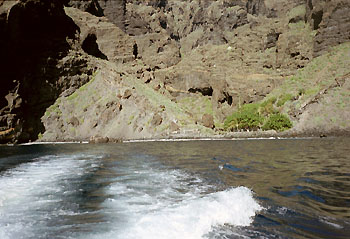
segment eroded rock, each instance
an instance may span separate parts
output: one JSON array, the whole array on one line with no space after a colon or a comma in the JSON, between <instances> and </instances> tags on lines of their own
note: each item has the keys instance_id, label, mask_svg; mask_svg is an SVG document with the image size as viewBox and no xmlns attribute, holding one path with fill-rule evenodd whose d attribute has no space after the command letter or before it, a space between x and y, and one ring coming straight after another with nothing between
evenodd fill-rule
<instances>
[{"instance_id":1,"label":"eroded rock","mask_svg":"<svg viewBox=\"0 0 350 239\"><path fill-rule=\"evenodd\" d=\"M70 7L66 7L65 10L66 14L79 26L80 30L80 42L83 48L87 53L99 58L106 59L113 62L119 62L123 63L131 61L135 59L134 51L135 41L123 32L122 30L112 23L107 20L109 19L102 17L97 17L89 13L81 11L78 9Z\"/></svg>"},{"instance_id":2,"label":"eroded rock","mask_svg":"<svg viewBox=\"0 0 350 239\"><path fill-rule=\"evenodd\" d=\"M87 12L98 17L102 17L102 16L106 17L109 21L113 23L121 29L124 29L125 26L126 2L125 0L70 0L68 4L69 6L74 7Z\"/></svg>"},{"instance_id":3,"label":"eroded rock","mask_svg":"<svg viewBox=\"0 0 350 239\"><path fill-rule=\"evenodd\" d=\"M152 119L151 124L154 126L158 126L162 123L163 119L162 118L159 114L155 114Z\"/></svg>"},{"instance_id":4,"label":"eroded rock","mask_svg":"<svg viewBox=\"0 0 350 239\"><path fill-rule=\"evenodd\" d=\"M202 117L202 122L203 126L207 127L208 128L214 129L215 127L214 123L214 119L212 115L208 114L204 114Z\"/></svg>"},{"instance_id":5,"label":"eroded rock","mask_svg":"<svg viewBox=\"0 0 350 239\"><path fill-rule=\"evenodd\" d=\"M68 54L71 48L71 44L75 38L75 33L78 28L70 18L66 16L63 10L63 5L64 1L56 0L51 1L37 0L29 0L27 1L6 1L0 4L0 50L1 54L0 63L0 70L2 73L2 86L0 89L0 108L1 116L7 117L6 123L0 126L10 129L12 124L16 132L13 136L8 139L12 142L26 142L30 140L35 140L40 132L45 130L39 118L44 114L47 107L50 106L65 88L57 82L63 70L57 67L58 62ZM69 87L71 79L67 79L64 85ZM11 97L6 100L4 96L16 95L16 98ZM16 117L9 117L12 113Z\"/></svg>"},{"instance_id":6,"label":"eroded rock","mask_svg":"<svg viewBox=\"0 0 350 239\"><path fill-rule=\"evenodd\" d=\"M314 55L318 56L324 53L331 47L340 44L344 42L350 41L350 24L349 20L350 16L350 2L346 0L335 0L331 1L321 0L307 0L307 20L311 24L313 29L317 31L314 44Z\"/></svg>"},{"instance_id":7,"label":"eroded rock","mask_svg":"<svg viewBox=\"0 0 350 239\"><path fill-rule=\"evenodd\" d=\"M89 143L92 144L100 144L107 143L109 142L109 138L107 137L96 136L92 136L89 140Z\"/></svg>"}]
</instances>

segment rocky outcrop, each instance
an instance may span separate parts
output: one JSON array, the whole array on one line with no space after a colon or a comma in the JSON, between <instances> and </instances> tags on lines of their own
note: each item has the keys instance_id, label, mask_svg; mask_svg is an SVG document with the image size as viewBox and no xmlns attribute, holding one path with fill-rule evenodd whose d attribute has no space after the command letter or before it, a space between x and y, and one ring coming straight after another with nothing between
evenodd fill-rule
<instances>
[{"instance_id":1,"label":"rocky outcrop","mask_svg":"<svg viewBox=\"0 0 350 239\"><path fill-rule=\"evenodd\" d=\"M134 60L137 55L137 46L134 40L126 34L114 24L109 22L106 18L102 17L100 18L92 15L86 12L83 12L75 8L67 8L65 10L66 14L74 21L79 28L80 32L80 44L85 52L96 57L114 62L119 62L123 63Z\"/></svg>"},{"instance_id":2,"label":"rocky outcrop","mask_svg":"<svg viewBox=\"0 0 350 239\"><path fill-rule=\"evenodd\" d=\"M204 114L202 118L202 123L204 127L205 125L205 127L213 129L215 127L214 123L214 119L212 115L206 114Z\"/></svg>"},{"instance_id":3,"label":"rocky outcrop","mask_svg":"<svg viewBox=\"0 0 350 239\"><path fill-rule=\"evenodd\" d=\"M121 29L124 30L125 26L125 17L126 9L125 11L126 4L126 0L84 0L86 1L80 0L70 0L68 4L67 5L87 12L98 17L100 17L105 16L109 21L117 26Z\"/></svg>"},{"instance_id":4,"label":"rocky outcrop","mask_svg":"<svg viewBox=\"0 0 350 239\"><path fill-rule=\"evenodd\" d=\"M254 9L254 5L256 10L257 14L262 14L262 13L266 16L270 18L282 18L286 16L290 11L292 9L300 5L305 4L305 0L271 0L249 0L248 3L252 1L253 11Z\"/></svg>"},{"instance_id":5,"label":"rocky outcrop","mask_svg":"<svg viewBox=\"0 0 350 239\"><path fill-rule=\"evenodd\" d=\"M153 138L170 137L173 133L178 134L179 126L174 122L179 122L182 126L182 130L188 130L189 125L195 125L195 120L187 115L176 103L172 102L163 89L153 90L151 86L143 83L129 75L125 75L116 69L114 65L110 64L106 61L101 61L97 64L99 69L93 79L70 96L62 96L51 106L47 110L41 119L46 129L41 140L48 141L83 140L89 140L92 142L106 142L107 137L111 143L120 139Z\"/></svg>"},{"instance_id":6,"label":"rocky outcrop","mask_svg":"<svg viewBox=\"0 0 350 239\"><path fill-rule=\"evenodd\" d=\"M350 72L335 79L335 81L326 88L321 91L308 101L303 104L299 112L299 119L294 128L295 131L300 134L306 133L324 135L331 135L335 133L339 135L344 135L349 134L349 129L350 125L348 120L350 116L349 106L346 104L348 96L346 92L350 92ZM328 103L332 101L332 104Z\"/></svg>"},{"instance_id":7,"label":"rocky outcrop","mask_svg":"<svg viewBox=\"0 0 350 239\"><path fill-rule=\"evenodd\" d=\"M158 33L150 33L139 37L135 37L137 45L137 57L142 60L152 69L161 69L176 65L180 61L181 57L180 52L180 44L169 36L167 33L162 32Z\"/></svg>"},{"instance_id":8,"label":"rocky outcrop","mask_svg":"<svg viewBox=\"0 0 350 239\"><path fill-rule=\"evenodd\" d=\"M268 9L266 8L265 1L263 0L249 0L246 2L247 12L253 15L267 15L268 12L267 11Z\"/></svg>"},{"instance_id":9,"label":"rocky outcrop","mask_svg":"<svg viewBox=\"0 0 350 239\"><path fill-rule=\"evenodd\" d=\"M313 29L318 31L315 37L314 48L314 55L318 56L326 52L330 47L335 46L344 42L350 41L350 2L346 0L336 0L332 1L320 0L307 0L307 19L310 23Z\"/></svg>"},{"instance_id":10,"label":"rocky outcrop","mask_svg":"<svg viewBox=\"0 0 350 239\"><path fill-rule=\"evenodd\" d=\"M71 19L65 15L63 8L64 1L57 0L53 1L27 0L29 1L6 1L0 6L1 48L0 70L2 74L2 86L0 90L1 99L0 104L0 127L2 132L12 129L11 136L0 141L24 142L36 139L39 132L43 132L44 128L40 120L45 111L63 91L70 89L72 91L89 80L89 75L94 69L87 69L86 58L69 59L75 55L69 53L78 28ZM80 76L82 73L86 74L81 80Z\"/></svg>"}]
</instances>

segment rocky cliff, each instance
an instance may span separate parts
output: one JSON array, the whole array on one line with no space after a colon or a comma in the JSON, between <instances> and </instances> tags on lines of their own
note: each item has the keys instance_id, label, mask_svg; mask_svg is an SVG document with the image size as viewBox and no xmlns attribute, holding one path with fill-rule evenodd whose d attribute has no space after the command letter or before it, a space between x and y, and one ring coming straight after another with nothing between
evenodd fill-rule
<instances>
[{"instance_id":1,"label":"rocky cliff","mask_svg":"<svg viewBox=\"0 0 350 239\"><path fill-rule=\"evenodd\" d=\"M318 0L308 0L306 5L307 9L306 17L307 21L311 24L312 29L317 31L315 38L314 45L314 55L318 56L322 54L330 48L344 42L348 42L350 38L350 22L349 17L350 5L349 1L345 0L332 1Z\"/></svg>"},{"instance_id":2,"label":"rocky cliff","mask_svg":"<svg viewBox=\"0 0 350 239\"><path fill-rule=\"evenodd\" d=\"M1 30L0 49L1 53L0 65L2 86L0 92L1 96L0 107L0 127L2 132L7 132L6 137L2 138L1 142L13 141L24 142L37 139L38 133L44 130L43 126L40 120L47 107L51 105L60 94L66 90L74 90L89 81L88 76L79 79L79 74L93 72L87 66L84 58L78 61L65 59L68 55L71 49L70 43L79 29L75 24L65 13L63 9L64 1L2 1L0 11Z\"/></svg>"},{"instance_id":3,"label":"rocky cliff","mask_svg":"<svg viewBox=\"0 0 350 239\"><path fill-rule=\"evenodd\" d=\"M2 84L0 91L0 143L40 140L86 140L92 137L107 137L111 139L182 137L211 137L223 135L239 135L249 131L255 131L253 135L275 135L289 135L343 133L349 132L350 125L347 121L349 109L348 102L350 22L350 3L346 0L327 1L323 0L295 0L291 1L255 0L195 0L191 1L157 0L140 1L134 0L19 0L15 1L0 1L0 40ZM291 123L282 123L286 118Z\"/></svg>"}]
</instances>

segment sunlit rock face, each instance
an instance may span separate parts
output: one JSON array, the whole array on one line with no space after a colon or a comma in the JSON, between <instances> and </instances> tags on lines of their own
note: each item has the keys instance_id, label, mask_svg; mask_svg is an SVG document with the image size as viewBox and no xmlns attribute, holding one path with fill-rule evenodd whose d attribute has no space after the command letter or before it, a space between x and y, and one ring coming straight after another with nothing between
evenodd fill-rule
<instances>
[{"instance_id":1,"label":"sunlit rock face","mask_svg":"<svg viewBox=\"0 0 350 239\"><path fill-rule=\"evenodd\" d=\"M322 54L332 46L335 46L344 42L350 41L350 2L347 0L336 0L332 1L318 0L307 0L307 20L317 32L314 44L314 53L316 57Z\"/></svg>"},{"instance_id":2,"label":"sunlit rock face","mask_svg":"<svg viewBox=\"0 0 350 239\"><path fill-rule=\"evenodd\" d=\"M126 4L126 0L70 0L68 4L68 5L90 13L95 16L100 17L104 16L112 23L113 23L119 27L119 28L124 29L125 27L125 20Z\"/></svg>"}]
</instances>

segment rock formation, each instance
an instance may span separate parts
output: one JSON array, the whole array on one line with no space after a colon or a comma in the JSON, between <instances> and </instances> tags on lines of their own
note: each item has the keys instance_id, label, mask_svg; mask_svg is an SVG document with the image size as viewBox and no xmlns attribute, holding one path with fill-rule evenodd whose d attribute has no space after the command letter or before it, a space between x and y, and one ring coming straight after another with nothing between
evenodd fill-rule
<instances>
[{"instance_id":1,"label":"rock formation","mask_svg":"<svg viewBox=\"0 0 350 239\"><path fill-rule=\"evenodd\" d=\"M88 69L85 58L75 60L65 59L71 49L70 42L75 38L75 34L78 29L74 23L64 12L63 7L64 1L4 1L0 6L1 35L0 46L2 54L0 61L2 87L0 91L1 98L0 105L0 124L1 130L14 129L7 139L2 142L13 141L24 142L37 139L38 133L44 130L40 120L47 107L51 105L62 92L72 87L75 89L88 81L88 76L81 80L76 79L83 73L89 74L93 70Z\"/></svg>"},{"instance_id":2,"label":"rock formation","mask_svg":"<svg viewBox=\"0 0 350 239\"><path fill-rule=\"evenodd\" d=\"M330 47L335 46L341 43L350 41L350 23L349 16L350 6L350 2L346 0L337 0L333 1L319 0L307 0L307 19L310 23L313 29L318 31L315 37L314 46L314 55L318 56L327 51Z\"/></svg>"},{"instance_id":3,"label":"rock formation","mask_svg":"<svg viewBox=\"0 0 350 239\"><path fill-rule=\"evenodd\" d=\"M311 65L322 59L330 59L327 54L336 46L350 41L350 3L346 0L294 0L290 1L244 0L198 0L188 1L166 0L50 0L19 0L15 1L0 1L0 63L2 86L0 90L0 143L15 142L25 142L38 139L47 140L87 140L92 137L113 139L162 137L207 136L223 133L223 123L226 117L245 104L261 102L280 91L293 75L302 75L301 70L306 69L304 74L311 74ZM309 91L301 88L292 98L302 106L278 106L280 111L288 114L298 127L305 133L311 126L300 127L299 122L305 122L303 110L313 117L318 115L308 111L316 107L301 107L333 84L336 77L347 76L346 67L339 66L327 79L311 82L316 73L309 76L308 85L300 82L299 87L310 87ZM341 53L333 53L340 56L334 60L344 63ZM348 84L335 85L343 91ZM335 64L331 61L327 66Z\"/></svg>"},{"instance_id":4,"label":"rock formation","mask_svg":"<svg viewBox=\"0 0 350 239\"><path fill-rule=\"evenodd\" d=\"M126 0L69 0L68 5L89 13L95 16L100 17L105 16L109 21L110 22L114 24L121 29L125 29L125 14Z\"/></svg>"}]
</instances>

